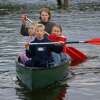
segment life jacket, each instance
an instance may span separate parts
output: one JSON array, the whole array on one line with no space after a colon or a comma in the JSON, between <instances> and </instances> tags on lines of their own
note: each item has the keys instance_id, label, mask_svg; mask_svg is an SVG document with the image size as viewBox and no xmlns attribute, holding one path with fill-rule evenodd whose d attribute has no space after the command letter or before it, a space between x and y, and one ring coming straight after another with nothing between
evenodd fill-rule
<instances>
[{"instance_id":1,"label":"life jacket","mask_svg":"<svg viewBox=\"0 0 100 100\"><path fill-rule=\"evenodd\" d=\"M67 41L67 38L64 36L57 36L57 35L52 33L52 35L51 33L48 37L51 41L58 42L60 41L65 42ZM67 54L66 53L66 45L64 45L63 48L63 53Z\"/></svg>"},{"instance_id":2,"label":"life jacket","mask_svg":"<svg viewBox=\"0 0 100 100\"><path fill-rule=\"evenodd\" d=\"M57 36L57 35L52 33L52 35L51 33L48 37L51 41L58 42L60 41L65 42L67 40L65 36Z\"/></svg>"}]
</instances>

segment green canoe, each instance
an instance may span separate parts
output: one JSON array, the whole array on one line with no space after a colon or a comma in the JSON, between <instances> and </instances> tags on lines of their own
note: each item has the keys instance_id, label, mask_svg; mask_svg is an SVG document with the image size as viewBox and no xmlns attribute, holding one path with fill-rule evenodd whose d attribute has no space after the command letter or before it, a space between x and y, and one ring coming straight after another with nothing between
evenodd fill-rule
<instances>
[{"instance_id":1,"label":"green canoe","mask_svg":"<svg viewBox=\"0 0 100 100\"><path fill-rule=\"evenodd\" d=\"M16 64L16 75L19 80L29 89L31 90L35 88L43 88L48 86L54 83L64 81L65 77L67 76L68 68L70 64L70 61L68 61L57 66L55 66L51 68L43 68L33 67L29 67L25 66L17 61Z\"/></svg>"}]
</instances>

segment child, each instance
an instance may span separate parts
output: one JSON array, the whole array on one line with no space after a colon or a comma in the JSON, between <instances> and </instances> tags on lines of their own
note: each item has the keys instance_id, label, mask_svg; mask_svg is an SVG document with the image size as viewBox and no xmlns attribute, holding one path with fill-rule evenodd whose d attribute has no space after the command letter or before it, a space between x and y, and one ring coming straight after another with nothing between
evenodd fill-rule
<instances>
[{"instance_id":1,"label":"child","mask_svg":"<svg viewBox=\"0 0 100 100\"><path fill-rule=\"evenodd\" d=\"M55 24L52 29L52 34L49 35L48 38L53 41L56 42L66 42L67 39L63 36L62 31L62 29L60 25L56 24ZM54 60L56 64L58 64L62 62L64 62L69 59L71 58L65 53L63 53L63 52L58 54L53 52ZM67 46L62 47L64 48Z\"/></svg>"},{"instance_id":2,"label":"child","mask_svg":"<svg viewBox=\"0 0 100 100\"><path fill-rule=\"evenodd\" d=\"M52 29L52 34L49 35L48 38L53 41L57 42L62 41L62 42L66 42L67 38L66 40L66 37L63 36L62 29L60 25L56 24L55 24Z\"/></svg>"},{"instance_id":3,"label":"child","mask_svg":"<svg viewBox=\"0 0 100 100\"><path fill-rule=\"evenodd\" d=\"M25 37L25 47L26 47L28 43L29 43L35 39L35 35L34 32L35 34L34 30L35 32L35 27L36 25L34 23L28 27L28 30L29 36ZM25 51L21 53L20 52L18 60L23 64L25 64L26 61L30 59L26 56L26 52Z\"/></svg>"},{"instance_id":4,"label":"child","mask_svg":"<svg viewBox=\"0 0 100 100\"><path fill-rule=\"evenodd\" d=\"M37 23L32 23L29 27L28 25L28 30L29 36L27 36L26 42L30 43L32 41L35 39L35 28Z\"/></svg>"},{"instance_id":5,"label":"child","mask_svg":"<svg viewBox=\"0 0 100 100\"><path fill-rule=\"evenodd\" d=\"M45 30L44 32L45 28L44 25L40 24L37 24L36 28L35 29L35 33L36 37L35 40L34 40L30 43L37 43L37 45L32 44L34 45L27 45L26 48L26 54L29 58L33 58L30 60L26 61L25 65L27 66L40 67L46 67L50 66L50 65L53 61L52 55L51 53L52 51L58 53L62 52L63 48L62 45L58 44L60 45L55 44L57 45L51 44L42 44L42 45L38 43L43 43L52 42L47 38L49 37L45 36Z\"/></svg>"}]
</instances>

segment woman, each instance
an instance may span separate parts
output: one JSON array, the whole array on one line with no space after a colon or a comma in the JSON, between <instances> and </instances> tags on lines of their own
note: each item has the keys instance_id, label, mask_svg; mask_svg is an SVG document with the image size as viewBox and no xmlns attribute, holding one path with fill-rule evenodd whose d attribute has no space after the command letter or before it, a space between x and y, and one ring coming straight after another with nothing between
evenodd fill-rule
<instances>
[{"instance_id":1,"label":"woman","mask_svg":"<svg viewBox=\"0 0 100 100\"><path fill-rule=\"evenodd\" d=\"M40 9L40 15L39 19L40 19L39 23L44 25L45 27L45 31L50 34L51 34L52 27L56 24L55 23L50 21L51 19L51 13L49 8L44 8ZM21 32L20 30L21 35L26 36L28 36L28 31L26 26L27 16L23 15L22 15L21 19L22 21Z\"/></svg>"}]
</instances>

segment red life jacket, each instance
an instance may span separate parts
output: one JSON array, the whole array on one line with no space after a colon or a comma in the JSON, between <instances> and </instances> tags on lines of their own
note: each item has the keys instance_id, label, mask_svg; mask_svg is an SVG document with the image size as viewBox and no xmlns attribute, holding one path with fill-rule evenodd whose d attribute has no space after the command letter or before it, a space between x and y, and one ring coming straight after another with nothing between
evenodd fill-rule
<instances>
[{"instance_id":1,"label":"red life jacket","mask_svg":"<svg viewBox=\"0 0 100 100\"><path fill-rule=\"evenodd\" d=\"M52 41L56 42L63 41L61 42L66 42L67 38L64 36L58 36L52 33L53 34L51 34L47 37ZM66 45L64 45L63 48L63 53L65 53L65 55L67 51L66 50Z\"/></svg>"},{"instance_id":2,"label":"red life jacket","mask_svg":"<svg viewBox=\"0 0 100 100\"><path fill-rule=\"evenodd\" d=\"M65 42L67 40L65 36L58 36L54 34L50 34L48 37L49 39L55 42L59 42L60 41Z\"/></svg>"}]
</instances>

